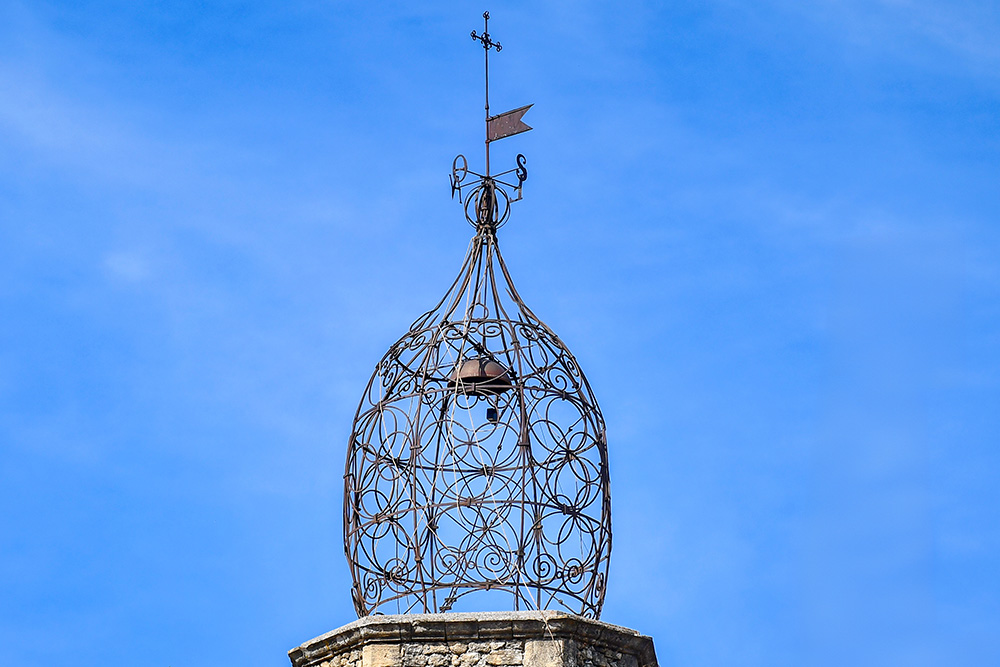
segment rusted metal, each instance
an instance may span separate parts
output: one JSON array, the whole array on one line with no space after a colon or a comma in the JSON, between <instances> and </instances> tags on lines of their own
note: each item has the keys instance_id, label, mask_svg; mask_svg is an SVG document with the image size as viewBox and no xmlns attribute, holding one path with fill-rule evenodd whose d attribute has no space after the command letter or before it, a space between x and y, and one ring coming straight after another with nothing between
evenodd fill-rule
<instances>
[{"instance_id":1,"label":"rusted metal","mask_svg":"<svg viewBox=\"0 0 1000 667\"><path fill-rule=\"evenodd\" d=\"M456 156L449 179L453 198L457 193L464 208L467 221L476 228L483 224L490 225L496 228L503 226L509 218L510 204L521 199L524 184L528 176L525 156L519 153L516 157L516 167L492 176L477 173L468 168L466 158L462 155ZM479 180L465 180L471 175ZM512 174L516 182L509 180Z\"/></svg>"},{"instance_id":2,"label":"rusted metal","mask_svg":"<svg viewBox=\"0 0 1000 667\"><path fill-rule=\"evenodd\" d=\"M495 141L501 139L531 130L533 128L522 121L522 117L534 104L529 104L522 107L494 116L487 118L487 141Z\"/></svg>"},{"instance_id":3,"label":"rusted metal","mask_svg":"<svg viewBox=\"0 0 1000 667\"><path fill-rule=\"evenodd\" d=\"M374 613L438 612L450 609L561 609L597 619L603 603L611 543L610 492L604 421L593 392L575 358L557 336L525 305L514 286L498 247L495 226L483 218L458 277L438 306L416 320L379 362L359 405L352 431L345 476L345 546L354 582L353 597L359 617Z\"/></svg>"},{"instance_id":4,"label":"rusted metal","mask_svg":"<svg viewBox=\"0 0 1000 667\"><path fill-rule=\"evenodd\" d=\"M472 39L480 42L484 49L485 77L485 116L487 120L487 127L490 116L489 93L489 52L492 47L499 53L502 49L500 42L493 42L488 31L488 23L490 16L489 11L483 12L484 24L484 32L479 36L474 29L471 33ZM487 129L485 160L486 175L489 176L491 171L490 158L490 142Z\"/></svg>"},{"instance_id":5,"label":"rusted metal","mask_svg":"<svg viewBox=\"0 0 1000 667\"><path fill-rule=\"evenodd\" d=\"M487 357L473 357L462 362L450 376L448 384L449 388L454 388L460 393L471 396L485 396L499 394L511 388L511 372L495 361Z\"/></svg>"},{"instance_id":6,"label":"rusted metal","mask_svg":"<svg viewBox=\"0 0 1000 667\"><path fill-rule=\"evenodd\" d=\"M554 332L527 307L515 289L497 242L497 230L509 219L511 202L520 199L527 173L525 156L517 155L517 167L495 175L474 173L460 154L452 165L451 186L475 231L459 274L437 306L417 319L377 364L355 415L344 477L344 539L353 582L352 598L358 615L500 609L528 610L559 609L598 619L604 600L611 546L610 486L604 421L592 390L576 359ZM486 31L479 38L487 49L494 44Z\"/></svg>"}]
</instances>

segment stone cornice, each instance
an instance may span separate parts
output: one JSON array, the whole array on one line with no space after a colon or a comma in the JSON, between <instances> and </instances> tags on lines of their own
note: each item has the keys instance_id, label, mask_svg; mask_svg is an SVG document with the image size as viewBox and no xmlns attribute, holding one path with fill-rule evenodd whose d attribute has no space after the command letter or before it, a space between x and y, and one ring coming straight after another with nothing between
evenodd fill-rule
<instances>
[{"instance_id":1,"label":"stone cornice","mask_svg":"<svg viewBox=\"0 0 1000 667\"><path fill-rule=\"evenodd\" d=\"M338 654L372 644L411 644L415 643L514 640L573 640L634 655L639 667L658 667L652 639L630 629L558 611L523 611L519 612L495 612L395 615L376 615L363 618L311 640L288 652L294 667L310 667Z\"/></svg>"}]
</instances>

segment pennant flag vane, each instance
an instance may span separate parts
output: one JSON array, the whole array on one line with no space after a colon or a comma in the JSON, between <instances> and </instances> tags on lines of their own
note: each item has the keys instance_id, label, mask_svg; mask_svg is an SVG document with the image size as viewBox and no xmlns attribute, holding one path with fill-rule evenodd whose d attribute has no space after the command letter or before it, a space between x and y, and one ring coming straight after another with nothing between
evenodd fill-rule
<instances>
[{"instance_id":1,"label":"pennant flag vane","mask_svg":"<svg viewBox=\"0 0 1000 667\"><path fill-rule=\"evenodd\" d=\"M530 104L492 117L487 118L487 142L494 141L521 133L532 129L532 127L523 122L522 117L534 104Z\"/></svg>"}]
</instances>

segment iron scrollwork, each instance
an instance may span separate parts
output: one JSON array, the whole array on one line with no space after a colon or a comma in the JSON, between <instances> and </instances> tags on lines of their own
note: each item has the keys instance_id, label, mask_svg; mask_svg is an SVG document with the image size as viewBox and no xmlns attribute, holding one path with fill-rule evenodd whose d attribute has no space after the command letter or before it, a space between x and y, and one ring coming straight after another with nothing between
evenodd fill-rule
<instances>
[{"instance_id":1,"label":"iron scrollwork","mask_svg":"<svg viewBox=\"0 0 1000 667\"><path fill-rule=\"evenodd\" d=\"M455 158L449 180L453 199L456 194L464 208L467 221L476 228L484 224L497 229L507 222L510 211L510 204L521 200L523 187L528 175L525 156L521 153L516 156L516 167L492 176L477 173L469 169L466 158L460 154ZM465 181L469 175L475 176L476 180ZM512 174L516 179L516 183L509 180ZM513 197L508 193L508 189L516 193Z\"/></svg>"},{"instance_id":2,"label":"iron scrollwork","mask_svg":"<svg viewBox=\"0 0 1000 667\"><path fill-rule=\"evenodd\" d=\"M436 308L419 317L378 363L356 413L345 471L345 547L353 579L353 597L358 616L381 612L402 613L497 608L503 598L515 609L560 609L597 619L603 605L611 546L610 488L604 420L588 381L568 348L525 304L514 287L498 246L496 231L509 217L508 187L519 190L527 176L523 156L518 155L517 186L487 175L465 184L468 166L464 158L453 163L452 186L476 231L458 277Z\"/></svg>"},{"instance_id":3,"label":"iron scrollwork","mask_svg":"<svg viewBox=\"0 0 1000 667\"><path fill-rule=\"evenodd\" d=\"M464 155L455 158L450 176L451 189L476 231L458 276L436 308L419 317L378 363L355 414L345 471L344 524L345 548L353 580L353 601L359 616L388 611L398 613L496 609L504 601L516 610L560 609L597 619L604 601L612 538L605 422L589 383L569 349L523 302L512 282L497 243L496 231L509 219L511 202L520 200L527 175L526 158L518 153L514 169L490 175L490 142L532 129L520 120L528 106L491 118L487 81L485 175L472 172ZM502 50L489 34L487 11L482 34L470 33L483 46L487 72L490 52Z\"/></svg>"}]
</instances>

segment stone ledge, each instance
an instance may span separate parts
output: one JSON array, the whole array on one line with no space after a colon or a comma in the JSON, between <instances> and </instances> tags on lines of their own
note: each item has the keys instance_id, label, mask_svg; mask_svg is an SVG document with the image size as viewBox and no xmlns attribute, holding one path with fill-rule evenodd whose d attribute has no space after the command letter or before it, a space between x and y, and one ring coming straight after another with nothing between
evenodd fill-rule
<instances>
[{"instance_id":1,"label":"stone ledge","mask_svg":"<svg viewBox=\"0 0 1000 667\"><path fill-rule=\"evenodd\" d=\"M521 611L517 612L494 612L396 615L376 615L363 618L307 642L289 652L289 657L294 667L312 667L327 663L347 652L365 649L360 667L408 667L389 655L400 656L402 651L393 652L387 648L377 650L370 648L375 645L389 645L466 644L472 642L516 642L524 649L524 642L536 640L571 640L574 647L580 644L621 654L622 667L658 667L652 639L633 630L558 611ZM576 667L575 650L560 652L565 667ZM487 664L513 664L517 667L531 667L520 663L505 662L497 658ZM346 667L359 667L341 660L340 664ZM498 646L493 652L509 650Z\"/></svg>"}]
</instances>

